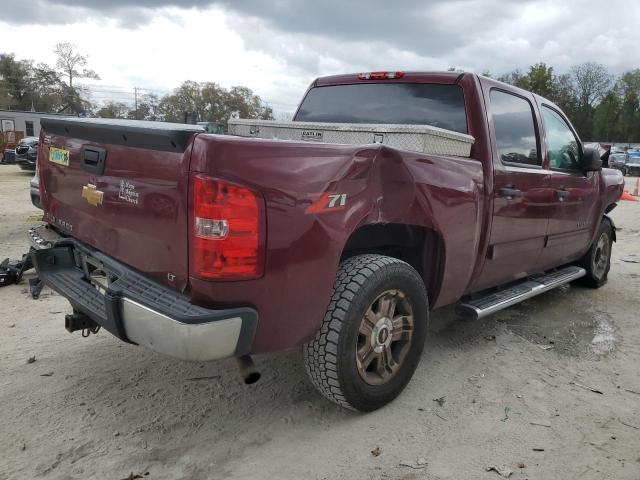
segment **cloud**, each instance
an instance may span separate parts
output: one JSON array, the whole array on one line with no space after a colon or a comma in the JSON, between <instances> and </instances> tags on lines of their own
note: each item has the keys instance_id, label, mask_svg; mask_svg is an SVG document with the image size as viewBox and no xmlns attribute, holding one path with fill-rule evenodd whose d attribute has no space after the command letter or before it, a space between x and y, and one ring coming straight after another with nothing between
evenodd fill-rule
<instances>
[{"instance_id":1,"label":"cloud","mask_svg":"<svg viewBox=\"0 0 640 480\"><path fill-rule=\"evenodd\" d=\"M612 0L606 3L584 0L576 0L570 5L554 1L543 0L527 1L487 0L395 2L370 1L366 2L315 2L305 13L295 6L300 2L286 1L261 3L256 1L228 3L229 25L241 35L248 49L257 50L280 59L291 68L312 75L321 75L341 72L382 69L438 70L455 67L481 72L485 70L500 74L518 67L525 69L531 64L544 61L565 72L573 64L595 60L619 72L640 64L640 51L636 47L637 30L634 19L640 18L640 3Z\"/></svg>"},{"instance_id":2,"label":"cloud","mask_svg":"<svg viewBox=\"0 0 640 480\"><path fill-rule=\"evenodd\" d=\"M556 0L341 0L126 0L22 0L19 8L2 8L3 50L19 53L23 57L52 62L41 52L59 41L72 41L91 56L91 66L116 85L126 84L168 90L182 80L217 81L226 86L237 84L247 85L282 109L293 109L310 81L319 75L386 69L419 70L441 70L454 67L480 72L487 70L497 74L544 61L563 73L575 64L590 61L603 62L614 74L640 66L640 51L637 47L637 20L640 16L640 3L626 0L574 0L570 3Z\"/></svg>"},{"instance_id":3,"label":"cloud","mask_svg":"<svg viewBox=\"0 0 640 480\"><path fill-rule=\"evenodd\" d=\"M405 0L401 3L379 0L348 1L342 0L327 0L311 2L303 0L130 0L23 0L21 9L8 9L9 20L22 24L71 23L77 18L107 16L125 26L136 27L150 21L158 11L167 7L206 9L212 6L219 6L243 18L259 19L268 29L283 33L316 36L346 42L381 42L402 49L414 51L427 49L433 51L444 52L462 45L473 32L465 27L465 23L481 24L491 22L498 18L508 17L512 11L529 1L506 0Z\"/></svg>"},{"instance_id":4,"label":"cloud","mask_svg":"<svg viewBox=\"0 0 640 480\"><path fill-rule=\"evenodd\" d=\"M64 0L20 0L20 7L16 8L14 0L0 0L0 8L2 12L1 22L17 25L68 25L92 19L107 21L112 20L125 27L134 28L150 22L153 18L153 10L147 6L128 1L93 2L89 1L68 2Z\"/></svg>"},{"instance_id":5,"label":"cloud","mask_svg":"<svg viewBox=\"0 0 640 480\"><path fill-rule=\"evenodd\" d=\"M498 72L540 61L557 64L562 70L586 60L595 60L619 69L625 61L638 62L636 19L640 17L640 3L623 0L575 0L570 3L546 0L404 0L400 2L385 0L317 0L313 2L302 0L82 0L22 0L20 9L6 8L4 19L19 24L68 24L84 19L111 19L124 28L139 28L176 9L206 12L216 7L226 12L228 25L238 31L248 49L259 51L284 61L291 70L314 74L345 67L350 71L370 66L397 66L405 69L459 67ZM175 15L169 21L181 22L182 16ZM412 61L411 65L397 65L400 61Z\"/></svg>"}]
</instances>

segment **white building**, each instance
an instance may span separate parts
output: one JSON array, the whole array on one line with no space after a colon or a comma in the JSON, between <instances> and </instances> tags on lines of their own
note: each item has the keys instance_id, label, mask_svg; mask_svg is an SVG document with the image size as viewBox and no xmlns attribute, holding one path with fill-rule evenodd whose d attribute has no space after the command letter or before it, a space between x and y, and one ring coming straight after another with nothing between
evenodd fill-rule
<instances>
[{"instance_id":1,"label":"white building","mask_svg":"<svg viewBox=\"0 0 640 480\"><path fill-rule=\"evenodd\" d=\"M24 137L35 136L39 136L40 130L40 120L42 117L59 116L71 116L66 114L61 114L37 112L13 110L6 110L0 109L0 131L4 132L9 131L16 131L24 133Z\"/></svg>"}]
</instances>

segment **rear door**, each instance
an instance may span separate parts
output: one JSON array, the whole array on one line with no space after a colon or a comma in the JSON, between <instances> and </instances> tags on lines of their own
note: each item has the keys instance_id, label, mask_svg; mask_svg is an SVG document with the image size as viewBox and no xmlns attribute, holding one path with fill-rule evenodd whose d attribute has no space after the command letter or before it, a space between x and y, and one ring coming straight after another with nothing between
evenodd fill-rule
<instances>
[{"instance_id":1,"label":"rear door","mask_svg":"<svg viewBox=\"0 0 640 480\"><path fill-rule=\"evenodd\" d=\"M75 119L43 119L39 161L43 206L46 220L62 231L169 286L181 290L185 287L188 273L187 210L189 167L192 140L199 127L151 122L142 122Z\"/></svg>"},{"instance_id":2,"label":"rear door","mask_svg":"<svg viewBox=\"0 0 640 480\"><path fill-rule=\"evenodd\" d=\"M562 113L550 105L543 103L540 107L543 123L546 151L550 173L551 187L553 191L553 205L549 211L548 240L540 261L544 268L551 268L574 260L582 255L588 248L595 229L599 221L599 174L595 172L584 173L580 168L579 163L581 148L579 139Z\"/></svg>"},{"instance_id":3,"label":"rear door","mask_svg":"<svg viewBox=\"0 0 640 480\"><path fill-rule=\"evenodd\" d=\"M477 290L507 282L540 270L538 261L545 244L548 220L548 211L551 201L551 191L548 171L543 169L538 128L539 122L532 96L524 92L512 92L489 86L485 90L485 100L488 110L490 134L492 140L494 177L493 217L490 236L490 244L482 273L473 289Z\"/></svg>"}]
</instances>

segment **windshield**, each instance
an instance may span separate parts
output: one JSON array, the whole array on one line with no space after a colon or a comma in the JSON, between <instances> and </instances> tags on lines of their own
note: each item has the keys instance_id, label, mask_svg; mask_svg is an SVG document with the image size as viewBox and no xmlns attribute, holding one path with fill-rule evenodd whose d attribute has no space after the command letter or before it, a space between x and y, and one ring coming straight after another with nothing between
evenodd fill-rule
<instances>
[{"instance_id":1,"label":"windshield","mask_svg":"<svg viewBox=\"0 0 640 480\"><path fill-rule=\"evenodd\" d=\"M454 85L404 83L370 83L366 84L337 85L312 88L305 97L294 120L309 122L352 123L428 125L467 134L467 124L462 87Z\"/></svg>"}]
</instances>

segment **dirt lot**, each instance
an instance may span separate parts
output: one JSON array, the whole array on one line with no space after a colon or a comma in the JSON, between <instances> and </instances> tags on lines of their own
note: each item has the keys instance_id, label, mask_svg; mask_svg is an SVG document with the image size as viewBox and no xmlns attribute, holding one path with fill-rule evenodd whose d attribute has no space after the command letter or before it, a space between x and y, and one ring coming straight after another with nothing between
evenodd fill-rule
<instances>
[{"instance_id":1,"label":"dirt lot","mask_svg":"<svg viewBox=\"0 0 640 480\"><path fill-rule=\"evenodd\" d=\"M0 479L54 478L59 479L220 479L227 478L390 479L499 479L499 473L484 470L491 465L513 469L512 479L640 479L640 296L640 264L621 261L621 257L636 253L640 262L640 203L623 202L612 214L620 229L608 285L597 291L568 286L474 323L456 320L450 308L433 313L433 330L417 373L403 395L384 409L366 416L343 411L317 395L306 379L298 352L256 358L264 378L253 386L242 385L233 360L206 364L185 364L121 342L104 332L86 339L64 331L63 316L70 308L64 299L45 289L37 302L28 296L25 283L0 289ZM40 216L27 197L29 175L12 166L0 166L0 256L15 258L28 248L24 233ZM416 469L400 464L413 462Z\"/></svg>"}]
</instances>

